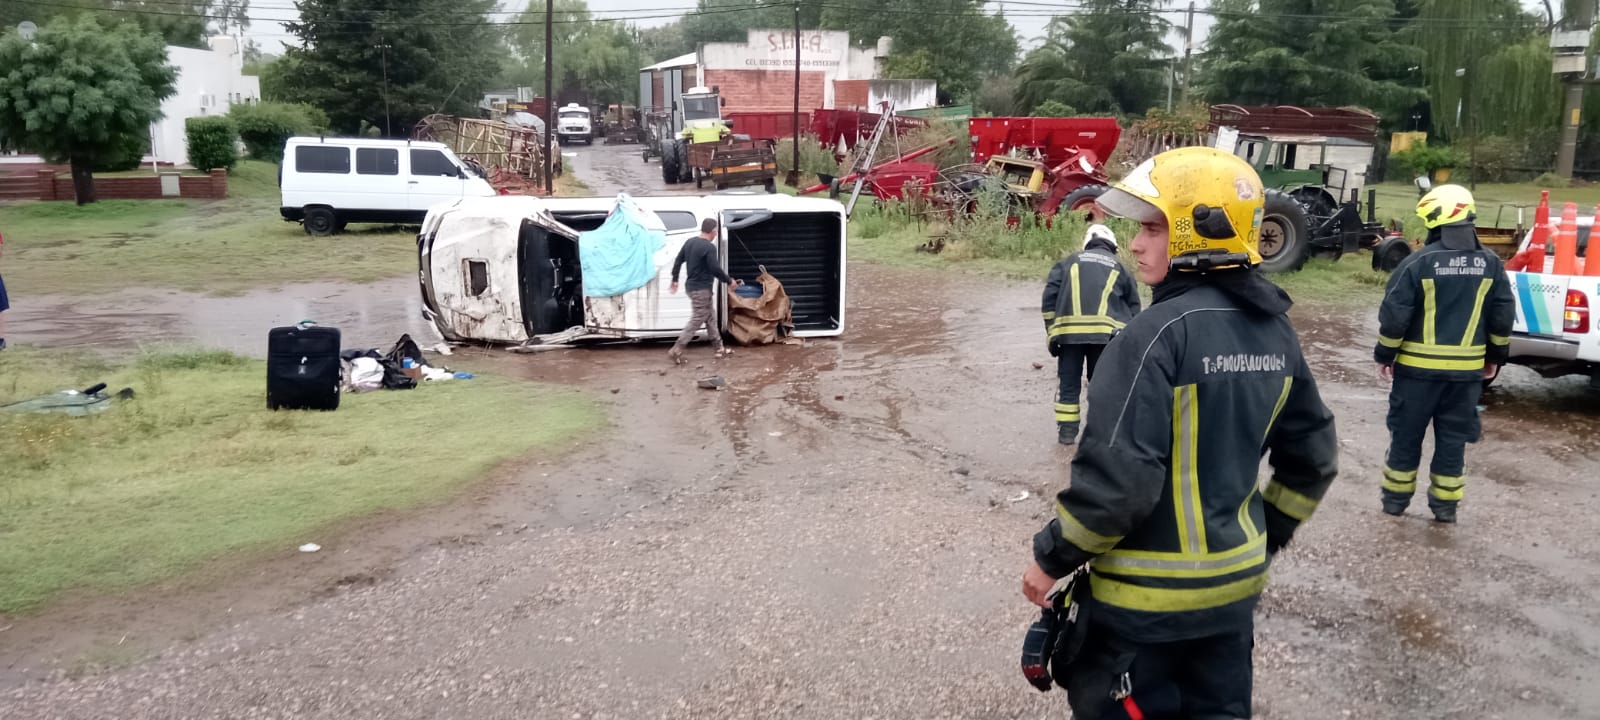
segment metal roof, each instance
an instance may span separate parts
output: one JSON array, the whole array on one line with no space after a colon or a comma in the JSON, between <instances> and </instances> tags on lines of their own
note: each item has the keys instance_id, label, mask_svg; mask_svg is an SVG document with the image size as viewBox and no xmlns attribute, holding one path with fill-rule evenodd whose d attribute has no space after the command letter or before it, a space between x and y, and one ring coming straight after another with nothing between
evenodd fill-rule
<instances>
[{"instance_id":1,"label":"metal roof","mask_svg":"<svg viewBox=\"0 0 1600 720\"><path fill-rule=\"evenodd\" d=\"M642 68L640 72L659 70L663 70L672 68L697 65L698 61L698 53L692 52L657 63L653 65Z\"/></svg>"}]
</instances>

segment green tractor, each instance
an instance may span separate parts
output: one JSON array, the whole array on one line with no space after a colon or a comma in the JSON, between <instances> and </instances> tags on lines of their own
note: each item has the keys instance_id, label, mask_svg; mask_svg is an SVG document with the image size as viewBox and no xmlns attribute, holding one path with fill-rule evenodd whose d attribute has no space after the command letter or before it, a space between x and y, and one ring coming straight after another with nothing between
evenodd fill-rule
<instances>
[{"instance_id":1,"label":"green tractor","mask_svg":"<svg viewBox=\"0 0 1600 720\"><path fill-rule=\"evenodd\" d=\"M1259 242L1263 270L1270 273L1298 271L1312 254L1327 255L1336 259L1345 253L1374 248L1385 238L1384 227L1374 219L1373 195L1370 191L1364 220L1357 190L1349 188L1349 171L1329 163L1329 149L1339 147L1338 140L1317 136L1240 135L1235 153L1254 166L1267 189L1266 202Z\"/></svg>"}]
</instances>

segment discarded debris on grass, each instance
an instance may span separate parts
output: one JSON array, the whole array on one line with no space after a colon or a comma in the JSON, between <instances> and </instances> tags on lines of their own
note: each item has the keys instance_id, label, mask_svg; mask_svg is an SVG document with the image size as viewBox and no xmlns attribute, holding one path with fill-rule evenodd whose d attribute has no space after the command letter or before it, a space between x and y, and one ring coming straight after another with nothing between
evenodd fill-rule
<instances>
[{"instance_id":1,"label":"discarded debris on grass","mask_svg":"<svg viewBox=\"0 0 1600 720\"><path fill-rule=\"evenodd\" d=\"M228 553L292 549L320 530L375 511L415 507L456 493L497 465L538 448L553 448L596 427L604 418L595 406L574 393L545 386L496 380L442 383L423 392L365 394L347 399L335 413L272 413L263 406L265 364L222 352L190 351L145 355L127 366L113 367L97 356L14 348L0 354L0 405L96 380L137 390L114 411L86 417L0 412L0 536L0 613L35 610L70 589L113 591L174 577Z\"/></svg>"}]
</instances>

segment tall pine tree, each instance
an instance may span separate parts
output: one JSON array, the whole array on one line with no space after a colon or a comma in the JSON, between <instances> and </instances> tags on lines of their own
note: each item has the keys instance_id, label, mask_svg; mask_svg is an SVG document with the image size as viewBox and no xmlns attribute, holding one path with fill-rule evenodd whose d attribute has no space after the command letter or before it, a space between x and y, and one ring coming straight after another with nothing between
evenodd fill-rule
<instances>
[{"instance_id":1,"label":"tall pine tree","mask_svg":"<svg viewBox=\"0 0 1600 720\"><path fill-rule=\"evenodd\" d=\"M1170 76L1172 48L1164 41L1170 24L1157 13L1166 4L1164 0L1086 0L1078 13L1052 19L1047 26L1047 36L1042 46L1030 52L1019 68L1019 98L1025 108L1034 109L1051 100L1083 112L1139 115L1162 102Z\"/></svg>"},{"instance_id":2,"label":"tall pine tree","mask_svg":"<svg viewBox=\"0 0 1600 720\"><path fill-rule=\"evenodd\" d=\"M1272 105L1329 106L1358 105L1374 109L1393 121L1425 96L1413 69L1422 66L1422 52L1399 37L1395 0L1213 0L1212 11L1217 20L1208 40L1202 85L1207 98L1213 102Z\"/></svg>"}]
</instances>

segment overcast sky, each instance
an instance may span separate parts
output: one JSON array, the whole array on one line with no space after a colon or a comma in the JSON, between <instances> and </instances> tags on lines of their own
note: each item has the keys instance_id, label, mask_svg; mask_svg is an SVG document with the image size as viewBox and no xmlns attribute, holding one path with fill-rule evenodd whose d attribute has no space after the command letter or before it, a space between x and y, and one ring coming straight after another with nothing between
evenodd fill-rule
<instances>
[{"instance_id":1,"label":"overcast sky","mask_svg":"<svg viewBox=\"0 0 1600 720\"><path fill-rule=\"evenodd\" d=\"M673 22L672 11L695 6L694 0L588 0L589 8L599 17L629 17L637 25L645 27ZM253 38L268 52L278 52L281 43L291 39L277 20L296 16L291 0L252 0L251 16L252 24L246 35ZM991 11L1004 10L1012 25L1016 29L1025 49L1035 46L1044 33L1044 26L1049 21L1047 0L1029 0L1028 5L1012 5L991 0L987 3ZM1175 26L1170 41L1174 48L1181 51L1187 0L1168 0L1164 16ZM1202 43L1211 26L1210 16L1197 12L1195 19L1195 35L1197 44ZM502 6L512 11L519 11L527 6L529 0L502 0ZM1540 0L1522 0L1529 9L1543 9ZM1209 0L1195 0L1198 8L1209 7ZM495 19L505 19L511 16L501 15Z\"/></svg>"}]
</instances>

